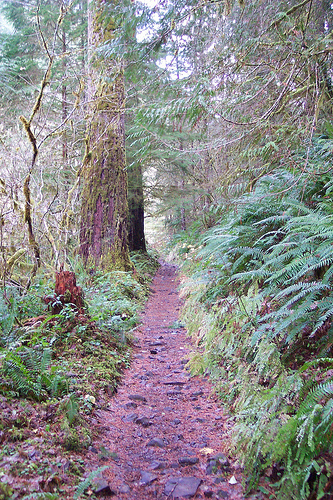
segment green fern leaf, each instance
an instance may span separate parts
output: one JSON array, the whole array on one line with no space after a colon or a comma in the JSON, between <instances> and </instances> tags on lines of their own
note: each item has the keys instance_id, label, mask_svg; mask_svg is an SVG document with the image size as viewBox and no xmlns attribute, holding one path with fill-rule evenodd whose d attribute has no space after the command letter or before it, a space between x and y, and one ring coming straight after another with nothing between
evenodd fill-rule
<instances>
[{"instance_id":1,"label":"green fern leaf","mask_svg":"<svg viewBox=\"0 0 333 500\"><path fill-rule=\"evenodd\" d=\"M79 485L74 494L73 499L74 500L78 500L80 497L84 492L91 484L93 480L105 470L109 468L108 466L104 466L99 468L95 471L91 472L85 480Z\"/></svg>"}]
</instances>

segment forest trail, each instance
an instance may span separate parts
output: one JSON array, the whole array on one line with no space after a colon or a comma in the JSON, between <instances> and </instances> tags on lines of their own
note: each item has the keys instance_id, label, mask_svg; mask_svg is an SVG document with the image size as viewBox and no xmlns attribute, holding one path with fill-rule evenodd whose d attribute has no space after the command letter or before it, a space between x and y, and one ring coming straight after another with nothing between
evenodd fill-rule
<instances>
[{"instance_id":1,"label":"forest trail","mask_svg":"<svg viewBox=\"0 0 333 500\"><path fill-rule=\"evenodd\" d=\"M90 449L86 458L92 471L104 465L109 467L102 472L104 480L96 481L95 490L100 488L100 498L112 497L121 500L137 500L187 498L202 499L206 498L238 500L244 498L241 485L240 468L228 457L227 440L231 424L212 392L211 383L204 377L191 377L186 366L190 350L189 341L184 328L179 327L178 316L181 304L177 290L178 284L175 267L165 263L160 268L152 284L152 292L136 334L137 341L131 366L125 373L116 395L110 399L108 409L95 411L95 424L102 429L98 439Z\"/></svg>"}]
</instances>

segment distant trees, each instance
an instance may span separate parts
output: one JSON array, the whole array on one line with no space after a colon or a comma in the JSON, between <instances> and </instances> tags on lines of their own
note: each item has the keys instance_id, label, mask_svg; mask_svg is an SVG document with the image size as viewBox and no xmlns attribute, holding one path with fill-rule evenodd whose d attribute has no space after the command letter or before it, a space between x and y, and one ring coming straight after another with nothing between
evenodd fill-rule
<instances>
[{"instance_id":1,"label":"distant trees","mask_svg":"<svg viewBox=\"0 0 333 500\"><path fill-rule=\"evenodd\" d=\"M150 164L159 179L164 165L170 175L164 175L165 189L171 200L170 191L171 186L176 197L169 205L169 221L177 228L184 226L184 209L188 222L200 216L208 226L215 223L223 206L230 207L235 196L243 192L252 190L260 177L280 165L293 169L296 160L294 152L300 147L310 145L317 131L325 132L325 122L332 119L332 46L330 42L333 12L329 2L308 0L283 2L278 0L272 0L264 4L257 0L245 2L204 2L195 4L178 2L165 12L160 8L159 15L164 17L160 24L165 27L160 36L162 56L159 65L166 67L163 76L159 78L160 90L150 102L146 101L138 115L150 138ZM162 200L166 206L168 200L162 195ZM180 195L184 203L180 207Z\"/></svg>"},{"instance_id":2,"label":"distant trees","mask_svg":"<svg viewBox=\"0 0 333 500\"><path fill-rule=\"evenodd\" d=\"M263 9L260 0L220 2L178 1L158 4L153 10L130 0L90 2L89 77L87 61L87 14L85 1L10 1L0 3L12 29L1 32L0 82L4 120L0 135L1 178L5 185L0 200L0 212L4 219L2 249L4 263L17 249L29 247L26 236L20 242L14 227L21 227L24 208L23 185L29 166L26 162L31 146L17 126L18 115L28 116L39 90L48 59L44 42L50 44L58 16L54 6L68 10L54 43L55 53L52 71L44 93L43 102L32 127L39 146L38 160L31 181L31 207L34 232L47 261L55 265L72 253L79 252L88 266L129 268L128 249L145 249L143 204L153 213L164 215L173 229L185 229L194 220L201 220L207 228L218 219L224 206L230 207L236 194L252 190L261 176L282 164L292 169L296 159L294 152L303 144L309 145L318 130L324 130L332 115L332 50L330 41L333 12L328 1L302 0L269 0ZM125 134L128 153L126 160L124 141Z\"/></svg>"},{"instance_id":3,"label":"distant trees","mask_svg":"<svg viewBox=\"0 0 333 500\"><path fill-rule=\"evenodd\" d=\"M3 187L1 195L1 213L3 220L1 244L2 274L15 273L15 278L20 279L20 275L16 273L19 265L23 276L36 265L36 260L56 266L60 259L64 259L64 247L71 246L68 227L64 228L62 222L68 192L74 180L81 149L78 140L80 133L80 106L82 95L81 74L77 72L77 63L83 58L80 37L76 37L84 27L85 18L82 2L77 1L70 3L59 0L55 2L30 2L12 0L0 3L9 27L0 34L1 54L0 58L1 90L0 103L4 117L0 132L0 175ZM20 259L9 269L6 263L20 249ZM67 31L66 48L63 42L62 29ZM25 220L29 226L28 235L22 226ZM32 155L31 148L33 142L34 166L31 162ZM38 246L41 252L37 259L35 250ZM67 160L63 159L63 147L65 147ZM66 59L66 73L63 65ZM63 111L66 107L66 117Z\"/></svg>"}]
</instances>

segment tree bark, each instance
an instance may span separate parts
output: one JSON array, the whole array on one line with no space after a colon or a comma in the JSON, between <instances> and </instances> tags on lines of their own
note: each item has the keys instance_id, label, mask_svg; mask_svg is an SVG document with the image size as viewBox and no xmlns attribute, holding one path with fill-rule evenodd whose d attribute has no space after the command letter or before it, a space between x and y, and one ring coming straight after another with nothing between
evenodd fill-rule
<instances>
[{"instance_id":1,"label":"tree bark","mask_svg":"<svg viewBox=\"0 0 333 500\"><path fill-rule=\"evenodd\" d=\"M67 63L66 56L67 48L66 33L64 28L62 28L62 65L63 73L62 94L62 120L64 124L66 120L68 115L67 91L66 79L67 77ZM64 129L62 140L62 154L64 163L67 167L68 153L67 140L66 129Z\"/></svg>"},{"instance_id":2,"label":"tree bark","mask_svg":"<svg viewBox=\"0 0 333 500\"><path fill-rule=\"evenodd\" d=\"M53 310L52 309L53 314L58 314L62 309L65 304L70 304L76 306L79 313L82 314L84 306L82 289L76 285L76 277L74 272L66 271L61 271L56 274L55 297L59 300L54 301Z\"/></svg>"},{"instance_id":3,"label":"tree bark","mask_svg":"<svg viewBox=\"0 0 333 500\"><path fill-rule=\"evenodd\" d=\"M87 147L82 196L80 239L80 252L86 267L95 268L127 270L131 269L127 243L128 206L127 199L127 182L125 148L124 113L125 102L123 69L121 61L104 57L98 50L114 37L115 24L111 16L113 2L109 0L88 0L88 32L90 81L88 87L88 100L90 104L90 122L87 133Z\"/></svg>"},{"instance_id":4,"label":"tree bark","mask_svg":"<svg viewBox=\"0 0 333 500\"><path fill-rule=\"evenodd\" d=\"M143 194L142 171L140 163L136 163L131 169L128 174L128 194L129 214L128 237L129 249L132 251L139 251L146 252L146 247L144 229L144 198Z\"/></svg>"}]
</instances>

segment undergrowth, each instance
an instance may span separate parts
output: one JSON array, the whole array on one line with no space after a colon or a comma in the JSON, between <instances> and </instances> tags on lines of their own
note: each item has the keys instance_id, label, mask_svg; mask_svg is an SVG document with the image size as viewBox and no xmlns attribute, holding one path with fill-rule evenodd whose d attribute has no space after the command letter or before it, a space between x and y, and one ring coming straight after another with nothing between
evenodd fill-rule
<instances>
[{"instance_id":1,"label":"undergrowth","mask_svg":"<svg viewBox=\"0 0 333 500\"><path fill-rule=\"evenodd\" d=\"M186 299L182 317L197 346L190 363L193 372L209 372L215 382L217 392L234 413L236 421L232 440L235 449L242 459L246 476L245 487L248 494L257 488L261 477L266 476L280 499L328 498L333 486L333 244L332 176L327 166L327 155L331 155L333 139L317 139L309 155L308 175L281 169L258 181L253 191L244 195L234 203L238 210L227 209L217 225L193 239L189 246L185 233L176 236L175 243L183 261L185 253L183 295Z\"/></svg>"},{"instance_id":2,"label":"undergrowth","mask_svg":"<svg viewBox=\"0 0 333 500\"><path fill-rule=\"evenodd\" d=\"M48 475L51 465L46 457L50 447L57 449L58 454L78 452L92 444L94 430L89 424L89 419L97 409L107 407L108 399L116 390L117 383L124 369L130 365L131 347L135 334L135 327L139 321L138 312L142 307L149 293L149 284L158 265L155 258L142 255L134 254L135 271L130 273L118 272L87 274L79 262L73 262L71 266L84 293L85 314L80 314L72 304L66 304L59 314L52 314L41 298L51 295L54 284L49 280L39 276L27 292L9 283L0 292L0 402L2 410L0 416L0 438L3 450L0 454L0 484L4 491L15 492L15 498L21 498L24 492L18 480L15 489L11 479L19 475L28 477ZM18 452L22 441L28 444L30 440L41 459L35 460L30 470L19 463L12 463L11 456ZM76 467L73 461L69 471L75 483L82 473L81 466ZM66 495L58 479L53 486L59 495ZM36 441L36 436L41 436L40 442ZM44 493L38 493L42 499Z\"/></svg>"}]
</instances>

